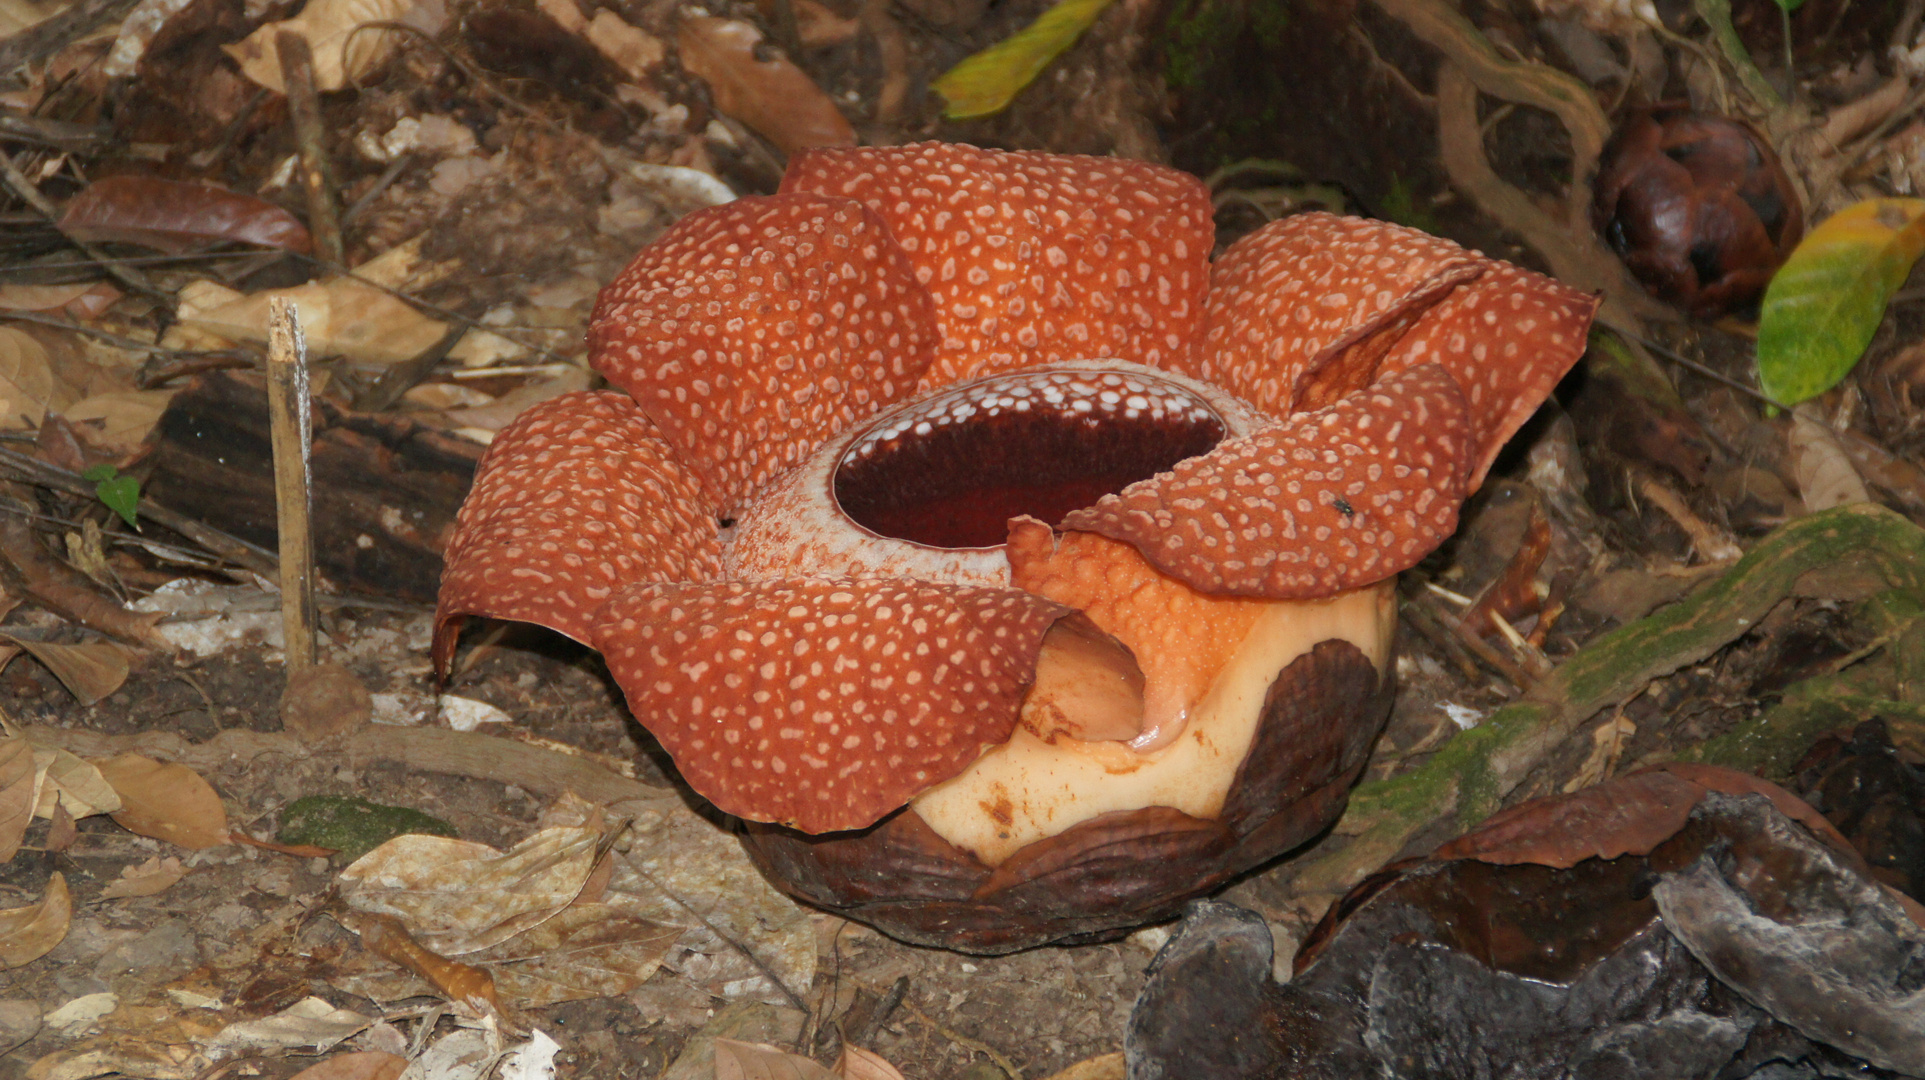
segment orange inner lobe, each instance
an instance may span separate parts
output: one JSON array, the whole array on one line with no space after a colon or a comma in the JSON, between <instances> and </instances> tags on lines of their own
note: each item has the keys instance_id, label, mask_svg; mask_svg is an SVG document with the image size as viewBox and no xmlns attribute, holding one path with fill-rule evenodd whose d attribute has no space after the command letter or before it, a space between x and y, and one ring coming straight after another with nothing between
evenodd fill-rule
<instances>
[{"instance_id":1,"label":"orange inner lobe","mask_svg":"<svg viewBox=\"0 0 1925 1080\"><path fill-rule=\"evenodd\" d=\"M1092 621L1133 650L1144 677L1144 718L1142 732L1131 743L1141 751L1163 746L1180 735L1191 711L1246 638L1260 613L1273 602L1266 600L1203 594L1155 570L1133 546L1092 533L1071 531L1056 537L1038 521L1011 522L1007 548L1013 586L1083 610Z\"/></svg>"}]
</instances>

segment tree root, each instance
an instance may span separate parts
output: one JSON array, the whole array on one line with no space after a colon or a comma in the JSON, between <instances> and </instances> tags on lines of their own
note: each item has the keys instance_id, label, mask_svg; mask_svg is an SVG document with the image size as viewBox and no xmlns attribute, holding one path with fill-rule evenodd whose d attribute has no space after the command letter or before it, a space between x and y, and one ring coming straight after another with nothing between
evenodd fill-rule
<instances>
[{"instance_id":1,"label":"tree root","mask_svg":"<svg viewBox=\"0 0 1925 1080\"><path fill-rule=\"evenodd\" d=\"M1406 846L1440 821L1461 832L1501 807L1567 738L1580 731L1594 715L1642 694L1651 681L1702 661L1752 629L1773 607L1790 596L1868 586L1898 594L1882 602L1890 611L1913 611L1925 597L1925 530L1882 506L1860 504L1798 519L1775 531L1729 571L1679 603L1595 640L1532 689L1526 698L1497 712L1483 724L1454 738L1429 762L1401 776L1359 785L1333 839L1298 859L1291 879L1297 893L1340 893L1405 851ZM1683 755L1745 768L1782 762L1791 741L1748 729ZM1917 701L1925 697L1925 681L1912 669L1925 663L1908 655L1899 659L1893 685L1870 692L1856 683L1852 693L1905 703L1898 715L1925 724ZM1789 694L1781 710L1804 709L1807 726L1830 724L1839 713L1808 704L1826 686L1813 686L1810 695Z\"/></svg>"}]
</instances>

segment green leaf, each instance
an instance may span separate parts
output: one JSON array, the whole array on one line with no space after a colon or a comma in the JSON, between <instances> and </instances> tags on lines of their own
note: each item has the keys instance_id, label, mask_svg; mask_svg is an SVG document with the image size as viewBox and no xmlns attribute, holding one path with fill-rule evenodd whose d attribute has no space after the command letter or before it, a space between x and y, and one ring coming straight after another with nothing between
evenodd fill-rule
<instances>
[{"instance_id":1,"label":"green leaf","mask_svg":"<svg viewBox=\"0 0 1925 1080\"><path fill-rule=\"evenodd\" d=\"M1763 303L1757 345L1760 384L1767 396L1792 406L1826 391L1847 375L1869 345L1892 293L1902 284L1925 248L1925 199L1881 198L1861 201L1832 216L1807 235L1769 284Z\"/></svg>"},{"instance_id":2,"label":"green leaf","mask_svg":"<svg viewBox=\"0 0 1925 1080\"><path fill-rule=\"evenodd\" d=\"M1775 0L1778 6L1788 15L1801 7L1806 0Z\"/></svg>"},{"instance_id":3,"label":"green leaf","mask_svg":"<svg viewBox=\"0 0 1925 1080\"><path fill-rule=\"evenodd\" d=\"M114 511L131 527L138 529L137 514L139 503L140 484L136 477L118 475L118 469L109 464L98 464L87 469L80 474L82 479L95 482L95 492L100 501Z\"/></svg>"},{"instance_id":4,"label":"green leaf","mask_svg":"<svg viewBox=\"0 0 1925 1080\"><path fill-rule=\"evenodd\" d=\"M944 115L951 119L964 119L989 115L1000 111L1057 56L1067 50L1113 0L1061 0L1022 31L987 49L966 58L931 84L949 102Z\"/></svg>"}]
</instances>

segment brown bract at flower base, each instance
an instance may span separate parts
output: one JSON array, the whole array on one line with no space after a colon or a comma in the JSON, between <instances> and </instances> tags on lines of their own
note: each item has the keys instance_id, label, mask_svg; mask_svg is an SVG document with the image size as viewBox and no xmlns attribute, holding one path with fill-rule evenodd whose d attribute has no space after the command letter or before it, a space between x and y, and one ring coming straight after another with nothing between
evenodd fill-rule
<instances>
[{"instance_id":1,"label":"brown bract at flower base","mask_svg":"<svg viewBox=\"0 0 1925 1080\"><path fill-rule=\"evenodd\" d=\"M911 939L992 951L1115 932L1302 842L1335 818L1388 709L1392 578L1441 542L1499 449L1582 352L1594 300L1545 278L1398 226L1311 213L1273 222L1211 261L1211 203L1194 177L1143 162L933 145L811 151L795 157L781 191L687 216L604 290L590 328L591 360L618 390L567 396L530 409L491 446L448 552L434 650L445 671L464 615L535 621L603 651L638 720L660 740L696 792L751 823L749 850L785 889Z\"/></svg>"}]
</instances>

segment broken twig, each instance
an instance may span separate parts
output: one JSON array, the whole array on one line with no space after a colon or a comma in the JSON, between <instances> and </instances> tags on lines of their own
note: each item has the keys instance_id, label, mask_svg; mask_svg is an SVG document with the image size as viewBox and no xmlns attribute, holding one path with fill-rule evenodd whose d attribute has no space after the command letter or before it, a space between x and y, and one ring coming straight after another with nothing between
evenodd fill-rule
<instances>
[{"instance_id":1,"label":"broken twig","mask_svg":"<svg viewBox=\"0 0 1925 1080\"><path fill-rule=\"evenodd\" d=\"M312 422L305 344L294 304L282 297L270 301L269 354L268 362L270 417L274 456L283 622L287 669L290 676L311 666L316 662L315 606L312 537L310 529Z\"/></svg>"}]
</instances>

